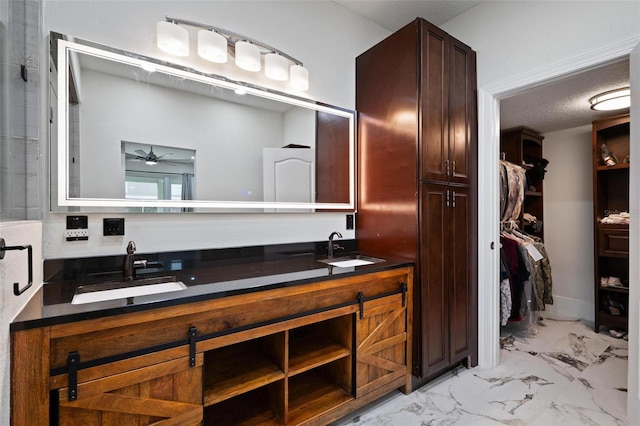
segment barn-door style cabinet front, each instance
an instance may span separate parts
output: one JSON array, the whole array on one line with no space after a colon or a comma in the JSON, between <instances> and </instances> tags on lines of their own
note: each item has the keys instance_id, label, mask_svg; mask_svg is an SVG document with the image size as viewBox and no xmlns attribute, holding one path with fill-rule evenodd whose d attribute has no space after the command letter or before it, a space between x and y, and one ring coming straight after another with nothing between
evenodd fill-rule
<instances>
[{"instance_id":1,"label":"barn-door style cabinet front","mask_svg":"<svg viewBox=\"0 0 640 426\"><path fill-rule=\"evenodd\" d=\"M411 390L410 364L412 287L413 268L405 266L377 272L149 310L12 332L12 425L180 425L324 425L398 388L406 392Z\"/></svg>"},{"instance_id":2,"label":"barn-door style cabinet front","mask_svg":"<svg viewBox=\"0 0 640 426\"><path fill-rule=\"evenodd\" d=\"M202 397L202 372L203 358L201 354L196 357L196 364L191 367L188 358L179 359L149 365L136 369L97 378L78 383L76 387L72 389L66 386L57 390L57 425L90 425L113 426L154 424L161 425L194 425L201 424L203 418ZM111 365L106 365L99 368L103 372L109 372Z\"/></svg>"},{"instance_id":3,"label":"barn-door style cabinet front","mask_svg":"<svg viewBox=\"0 0 640 426\"><path fill-rule=\"evenodd\" d=\"M359 207L356 233L360 250L383 256L399 256L416 262L414 321L413 373L419 378L418 386L462 360L471 365L477 364L477 140L475 51L423 19L417 19L359 56L356 62L356 105L359 127Z\"/></svg>"}]
</instances>

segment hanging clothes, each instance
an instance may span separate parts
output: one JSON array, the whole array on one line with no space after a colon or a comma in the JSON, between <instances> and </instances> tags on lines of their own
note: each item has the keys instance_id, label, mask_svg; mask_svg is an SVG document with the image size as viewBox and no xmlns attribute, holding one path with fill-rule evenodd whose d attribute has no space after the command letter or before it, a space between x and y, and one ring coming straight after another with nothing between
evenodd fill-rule
<instances>
[{"instance_id":1,"label":"hanging clothes","mask_svg":"<svg viewBox=\"0 0 640 426\"><path fill-rule=\"evenodd\" d=\"M506 221L517 220L520 214L524 200L526 180L526 170L522 167L500 159L501 178L501 221ZM504 204L502 202L504 197Z\"/></svg>"}]
</instances>

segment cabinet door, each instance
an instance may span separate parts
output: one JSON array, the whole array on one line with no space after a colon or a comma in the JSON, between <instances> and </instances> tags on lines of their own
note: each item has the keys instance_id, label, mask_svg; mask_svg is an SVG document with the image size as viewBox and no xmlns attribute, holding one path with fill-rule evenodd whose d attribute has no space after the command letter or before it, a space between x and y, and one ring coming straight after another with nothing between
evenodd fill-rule
<instances>
[{"instance_id":1,"label":"cabinet door","mask_svg":"<svg viewBox=\"0 0 640 426\"><path fill-rule=\"evenodd\" d=\"M429 183L421 185L421 220L420 287L419 291L420 305L421 372L423 377L427 377L441 370L449 365L449 339L448 306L449 302L447 276L448 270L452 266L447 262L450 257L448 240L449 232L449 186Z\"/></svg>"},{"instance_id":2,"label":"cabinet door","mask_svg":"<svg viewBox=\"0 0 640 426\"><path fill-rule=\"evenodd\" d=\"M449 300L448 307L450 342L450 362L455 363L472 354L473 340L476 334L473 304L475 303L469 267L470 261L470 243L472 236L470 232L470 191L468 187L457 187L451 186L450 191L451 205L449 211L449 248L447 252L448 262L447 267L448 275L447 284Z\"/></svg>"},{"instance_id":3,"label":"cabinet door","mask_svg":"<svg viewBox=\"0 0 640 426\"><path fill-rule=\"evenodd\" d=\"M422 72L420 76L421 130L421 174L423 179L430 180L447 181L450 168L448 148L449 128L448 119L449 85L448 67L449 53L448 34L436 27L423 21L421 27L421 58Z\"/></svg>"},{"instance_id":4,"label":"cabinet door","mask_svg":"<svg viewBox=\"0 0 640 426\"><path fill-rule=\"evenodd\" d=\"M363 303L363 315L357 319L357 341L356 354L357 358L356 397L360 397L398 379L405 377L407 373L407 307L409 303L401 294L397 294Z\"/></svg>"},{"instance_id":5,"label":"cabinet door","mask_svg":"<svg viewBox=\"0 0 640 426\"><path fill-rule=\"evenodd\" d=\"M200 353L196 358L196 367L190 367L188 357L172 360L126 372L103 377L78 384L77 391L78 398L74 401L68 401L69 388L63 388L58 391L59 403L59 425L95 425L104 426L147 425L152 424L165 426L174 425L192 425L201 424L203 416L202 399L202 371L203 357Z\"/></svg>"},{"instance_id":6,"label":"cabinet door","mask_svg":"<svg viewBox=\"0 0 640 426\"><path fill-rule=\"evenodd\" d=\"M476 156L474 151L476 144L477 133L476 104L476 87L475 54L472 49L457 40L450 38L449 49L449 93L448 146L449 174L449 181L454 183L469 184L471 180L472 169Z\"/></svg>"}]
</instances>

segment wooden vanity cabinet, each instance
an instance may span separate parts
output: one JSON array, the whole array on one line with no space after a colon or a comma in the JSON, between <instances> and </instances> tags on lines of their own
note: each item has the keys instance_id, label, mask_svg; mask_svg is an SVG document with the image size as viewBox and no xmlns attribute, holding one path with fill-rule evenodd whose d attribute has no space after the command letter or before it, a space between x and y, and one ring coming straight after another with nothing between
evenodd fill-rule
<instances>
[{"instance_id":1,"label":"wooden vanity cabinet","mask_svg":"<svg viewBox=\"0 0 640 426\"><path fill-rule=\"evenodd\" d=\"M259 425L327 424L397 388L408 393L411 389L410 362L411 311L413 268L403 267L366 274L113 316L12 332L12 425L58 424L63 425Z\"/></svg>"}]
</instances>

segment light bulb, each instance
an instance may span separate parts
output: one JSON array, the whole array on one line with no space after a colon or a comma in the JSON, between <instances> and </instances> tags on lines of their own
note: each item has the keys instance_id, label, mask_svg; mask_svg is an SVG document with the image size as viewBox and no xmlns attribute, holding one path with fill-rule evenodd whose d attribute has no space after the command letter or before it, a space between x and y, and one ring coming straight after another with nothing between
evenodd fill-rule
<instances>
[{"instance_id":1,"label":"light bulb","mask_svg":"<svg viewBox=\"0 0 640 426\"><path fill-rule=\"evenodd\" d=\"M201 30L197 32L198 48L198 55L211 62L220 63L227 63L227 39L223 36L213 31L205 30Z\"/></svg>"},{"instance_id":2,"label":"light bulb","mask_svg":"<svg viewBox=\"0 0 640 426\"><path fill-rule=\"evenodd\" d=\"M279 81L284 81L288 79L289 75L289 61L285 57L280 55L276 53L270 53L265 56L265 74L268 78Z\"/></svg>"},{"instance_id":3,"label":"light bulb","mask_svg":"<svg viewBox=\"0 0 640 426\"><path fill-rule=\"evenodd\" d=\"M166 21L159 21L156 26L157 32L157 46L162 50L173 55L180 56L189 56L189 35L187 30L174 23Z\"/></svg>"},{"instance_id":4,"label":"light bulb","mask_svg":"<svg viewBox=\"0 0 640 426\"><path fill-rule=\"evenodd\" d=\"M290 85L294 90L304 91L308 90L309 86L309 77L308 70L301 65L292 65L290 69Z\"/></svg>"},{"instance_id":5,"label":"light bulb","mask_svg":"<svg viewBox=\"0 0 640 426\"><path fill-rule=\"evenodd\" d=\"M238 41L235 45L235 61L237 66L245 70L253 72L260 71L261 67L260 56L260 51L258 47L246 41Z\"/></svg>"}]
</instances>

